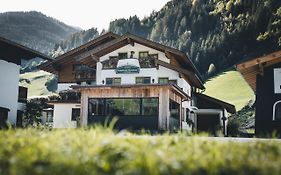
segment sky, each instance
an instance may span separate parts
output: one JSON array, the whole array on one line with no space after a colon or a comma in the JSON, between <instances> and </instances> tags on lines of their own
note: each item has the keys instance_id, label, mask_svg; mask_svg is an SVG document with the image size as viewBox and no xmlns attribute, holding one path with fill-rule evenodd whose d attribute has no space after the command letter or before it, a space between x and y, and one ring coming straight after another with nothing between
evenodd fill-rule
<instances>
[{"instance_id":1,"label":"sky","mask_svg":"<svg viewBox=\"0 0 281 175\"><path fill-rule=\"evenodd\" d=\"M159 11L169 0L0 0L0 12L17 11L39 11L46 15L57 19L67 24L72 26L79 27L86 30L93 27L97 27L100 32L103 29L108 29L110 21L120 18L127 18L131 16L137 15L141 19L146 16L149 16L153 10Z\"/></svg>"}]
</instances>

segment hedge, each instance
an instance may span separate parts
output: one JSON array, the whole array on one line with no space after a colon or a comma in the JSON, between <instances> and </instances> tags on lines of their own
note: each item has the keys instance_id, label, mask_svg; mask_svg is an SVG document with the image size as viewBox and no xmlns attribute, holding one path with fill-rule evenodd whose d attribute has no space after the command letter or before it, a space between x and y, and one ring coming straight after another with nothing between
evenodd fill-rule
<instances>
[{"instance_id":1,"label":"hedge","mask_svg":"<svg viewBox=\"0 0 281 175\"><path fill-rule=\"evenodd\" d=\"M236 174L248 175L253 174L257 175L262 174L281 175L281 142L277 141L257 141L245 142L221 141L204 137L192 136L187 136L183 134L167 134L154 136L144 135L136 135L128 133L115 133L109 129L103 128L96 128L92 129L71 129L55 130L21 129L0 131L0 174L15 175L30 175L43 174L41 175L72 174L115 174L119 175L126 174L135 174L140 175L151 174L155 175L160 174L174 175L179 174L218 174L227 175Z\"/></svg>"}]
</instances>

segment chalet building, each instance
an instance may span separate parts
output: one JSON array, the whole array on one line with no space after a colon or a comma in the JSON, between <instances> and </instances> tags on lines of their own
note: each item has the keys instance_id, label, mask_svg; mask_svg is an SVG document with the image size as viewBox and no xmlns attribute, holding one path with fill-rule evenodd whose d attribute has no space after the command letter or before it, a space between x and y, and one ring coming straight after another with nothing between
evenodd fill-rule
<instances>
[{"instance_id":1,"label":"chalet building","mask_svg":"<svg viewBox=\"0 0 281 175\"><path fill-rule=\"evenodd\" d=\"M6 39L0 37L0 83L1 81L0 88L0 128L5 126L7 121L13 125L21 125L22 115L24 111L27 98L27 88L19 86L19 79L21 60L24 59L28 60L34 58L39 57L43 59L52 60L44 55L38 52L28 48Z\"/></svg>"},{"instance_id":2,"label":"chalet building","mask_svg":"<svg viewBox=\"0 0 281 175\"><path fill-rule=\"evenodd\" d=\"M260 57L244 61L236 66L238 71L239 71L248 83L255 93L256 97L255 105L256 109L255 114L255 131L256 135L261 136L271 136L272 132L277 132L278 135L281 136L281 50L273 53Z\"/></svg>"},{"instance_id":3,"label":"chalet building","mask_svg":"<svg viewBox=\"0 0 281 175\"><path fill-rule=\"evenodd\" d=\"M119 117L116 124L117 128L160 130L186 129L194 127L194 125L198 108L192 107L193 99L195 99L199 91L205 89L203 82L197 70L192 62L183 52L131 34L127 34L120 36L112 33L108 33L89 42L58 57L53 61L44 63L40 67L41 69L58 75L58 92L62 93L69 92L79 92L79 96L68 95L60 100L49 102L54 106L53 111L53 127L58 128L84 126L97 123L103 123L115 117ZM225 126L221 121L227 117L227 113L223 112L227 107L218 100L214 98L210 103L216 103L217 111L204 105L206 118L211 117L217 118L217 125ZM192 117L190 115L190 111L195 111ZM211 115L208 117L208 109Z\"/></svg>"}]
</instances>

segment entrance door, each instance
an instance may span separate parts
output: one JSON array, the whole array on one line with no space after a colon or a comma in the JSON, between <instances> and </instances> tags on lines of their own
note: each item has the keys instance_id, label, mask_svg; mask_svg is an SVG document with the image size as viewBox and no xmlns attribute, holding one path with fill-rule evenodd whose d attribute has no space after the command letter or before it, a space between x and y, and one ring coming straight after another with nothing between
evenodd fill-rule
<instances>
[{"instance_id":1,"label":"entrance door","mask_svg":"<svg viewBox=\"0 0 281 175\"><path fill-rule=\"evenodd\" d=\"M4 109L0 108L0 129L3 128L7 128L7 122L6 124L8 117L8 113L9 109Z\"/></svg>"}]
</instances>

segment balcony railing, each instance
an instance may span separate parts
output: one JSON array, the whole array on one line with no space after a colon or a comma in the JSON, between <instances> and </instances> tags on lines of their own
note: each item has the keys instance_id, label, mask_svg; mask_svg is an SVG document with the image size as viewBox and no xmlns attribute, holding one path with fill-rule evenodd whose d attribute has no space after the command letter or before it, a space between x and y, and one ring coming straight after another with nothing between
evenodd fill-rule
<instances>
[{"instance_id":1,"label":"balcony railing","mask_svg":"<svg viewBox=\"0 0 281 175\"><path fill-rule=\"evenodd\" d=\"M155 58L151 56L146 57L138 58L133 58L138 60L140 65L140 68L152 68L156 67ZM116 69L118 61L121 60L125 59L124 58L116 57L110 57L109 59L102 62L102 65L103 69ZM131 58L126 58L129 59L133 59Z\"/></svg>"},{"instance_id":2,"label":"balcony railing","mask_svg":"<svg viewBox=\"0 0 281 175\"><path fill-rule=\"evenodd\" d=\"M93 68L86 65L79 65L75 68L74 72L76 81L80 82L87 81L95 81L96 79L96 69Z\"/></svg>"},{"instance_id":3,"label":"balcony railing","mask_svg":"<svg viewBox=\"0 0 281 175\"><path fill-rule=\"evenodd\" d=\"M19 85L18 94L18 102L22 103L26 103L27 101L28 88L20 86Z\"/></svg>"}]
</instances>

